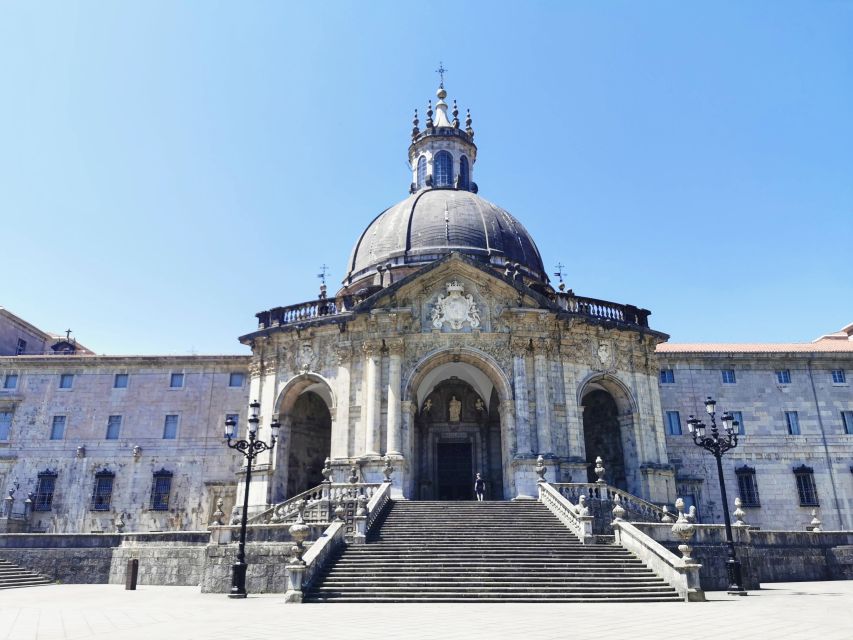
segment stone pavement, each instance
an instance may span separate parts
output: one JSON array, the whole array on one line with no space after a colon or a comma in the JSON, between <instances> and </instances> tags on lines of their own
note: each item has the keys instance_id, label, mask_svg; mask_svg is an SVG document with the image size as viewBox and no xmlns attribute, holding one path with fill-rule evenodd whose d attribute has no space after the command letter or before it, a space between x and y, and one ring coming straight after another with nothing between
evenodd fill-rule
<instances>
[{"instance_id":1,"label":"stone pavement","mask_svg":"<svg viewBox=\"0 0 853 640\"><path fill-rule=\"evenodd\" d=\"M305 639L314 637L377 640L383 638L461 640L534 637L540 640L554 638L639 639L667 637L696 639L735 638L850 640L853 636L853 581L796 583L773 583L743 599L712 591L707 603L572 604L329 604L283 605L281 595L257 595L244 600L231 600L220 594L202 594L194 587L141 587L135 592L126 592L121 585L57 585L0 591L0 640L106 639L133 640L139 638L230 640L245 638Z\"/></svg>"}]
</instances>

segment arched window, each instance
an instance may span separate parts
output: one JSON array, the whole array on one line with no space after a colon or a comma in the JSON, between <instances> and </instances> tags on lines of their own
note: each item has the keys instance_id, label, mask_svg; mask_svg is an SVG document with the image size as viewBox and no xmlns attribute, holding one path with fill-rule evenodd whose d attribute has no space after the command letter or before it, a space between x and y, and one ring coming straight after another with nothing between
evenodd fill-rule
<instances>
[{"instance_id":1,"label":"arched window","mask_svg":"<svg viewBox=\"0 0 853 640\"><path fill-rule=\"evenodd\" d=\"M417 187L421 188L425 185L426 181L427 169L427 164L426 157L422 155L418 160L417 167Z\"/></svg>"},{"instance_id":2,"label":"arched window","mask_svg":"<svg viewBox=\"0 0 853 640\"><path fill-rule=\"evenodd\" d=\"M469 186L469 166L467 157L463 155L460 159L459 180L459 188L468 190Z\"/></svg>"},{"instance_id":3,"label":"arched window","mask_svg":"<svg viewBox=\"0 0 853 640\"><path fill-rule=\"evenodd\" d=\"M453 180L452 161L452 157L450 153L444 150L439 152L434 156L433 167L433 185L438 187L445 186L452 186Z\"/></svg>"}]
</instances>

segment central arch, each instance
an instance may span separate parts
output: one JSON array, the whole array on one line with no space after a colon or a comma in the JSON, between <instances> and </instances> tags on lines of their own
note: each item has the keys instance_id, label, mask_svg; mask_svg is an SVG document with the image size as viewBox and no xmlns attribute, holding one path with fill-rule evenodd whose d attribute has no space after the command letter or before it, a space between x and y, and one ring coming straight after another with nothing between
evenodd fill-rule
<instances>
[{"instance_id":1,"label":"central arch","mask_svg":"<svg viewBox=\"0 0 853 640\"><path fill-rule=\"evenodd\" d=\"M412 463L410 494L417 499L473 499L474 473L481 473L486 481L486 499L498 500L513 494L514 484L509 463L514 436L513 394L509 380L495 359L479 350L468 348L452 348L431 353L419 361L408 374L402 396L412 409L408 456Z\"/></svg>"}]
</instances>

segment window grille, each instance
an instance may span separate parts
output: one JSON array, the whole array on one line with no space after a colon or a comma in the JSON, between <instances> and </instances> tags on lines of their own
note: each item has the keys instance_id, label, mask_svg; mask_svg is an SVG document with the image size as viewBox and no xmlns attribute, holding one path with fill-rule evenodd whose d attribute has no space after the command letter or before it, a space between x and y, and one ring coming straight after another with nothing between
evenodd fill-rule
<instances>
[{"instance_id":1,"label":"window grille","mask_svg":"<svg viewBox=\"0 0 853 640\"><path fill-rule=\"evenodd\" d=\"M47 470L38 474L34 501L33 506L33 511L50 511L52 507L52 503L57 475L54 471Z\"/></svg>"},{"instance_id":2,"label":"window grille","mask_svg":"<svg viewBox=\"0 0 853 640\"><path fill-rule=\"evenodd\" d=\"M748 466L743 466L735 469L738 483L739 493L743 506L752 507L760 507L760 502L755 473L755 469Z\"/></svg>"},{"instance_id":3,"label":"window grille","mask_svg":"<svg viewBox=\"0 0 853 640\"><path fill-rule=\"evenodd\" d=\"M164 469L161 469L153 474L152 486L150 500L150 510L168 510L173 473Z\"/></svg>"},{"instance_id":4,"label":"window grille","mask_svg":"<svg viewBox=\"0 0 853 640\"><path fill-rule=\"evenodd\" d=\"M795 475L800 506L819 506L819 502L812 468L803 465L793 470Z\"/></svg>"},{"instance_id":5,"label":"window grille","mask_svg":"<svg viewBox=\"0 0 853 640\"><path fill-rule=\"evenodd\" d=\"M95 481L90 508L95 511L108 511L110 510L115 474L107 470L103 470L95 473Z\"/></svg>"}]
</instances>

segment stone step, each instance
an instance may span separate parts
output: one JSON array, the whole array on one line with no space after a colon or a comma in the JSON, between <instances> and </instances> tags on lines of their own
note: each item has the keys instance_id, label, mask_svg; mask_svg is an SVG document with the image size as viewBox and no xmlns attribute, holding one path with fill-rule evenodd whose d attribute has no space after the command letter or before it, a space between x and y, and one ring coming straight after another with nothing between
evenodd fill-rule
<instances>
[{"instance_id":1,"label":"stone step","mask_svg":"<svg viewBox=\"0 0 853 640\"><path fill-rule=\"evenodd\" d=\"M45 577L18 566L4 559L0 559L0 589L7 589L23 587L47 585L53 582Z\"/></svg>"},{"instance_id":2,"label":"stone step","mask_svg":"<svg viewBox=\"0 0 853 640\"><path fill-rule=\"evenodd\" d=\"M404 593L377 590L369 593L362 592L350 593L339 591L311 592L305 597L305 602L326 602L330 601L359 603L382 602L392 603L399 602L462 602L466 601L487 602L576 602L580 603L599 602L617 602L621 603L640 602L676 602L684 600L675 593L656 592L646 593L634 593L628 594L618 591L590 594L583 591L559 593L543 593L532 591L517 593L506 592L492 593L477 592L469 593L450 591L425 594L416 592Z\"/></svg>"}]
</instances>

